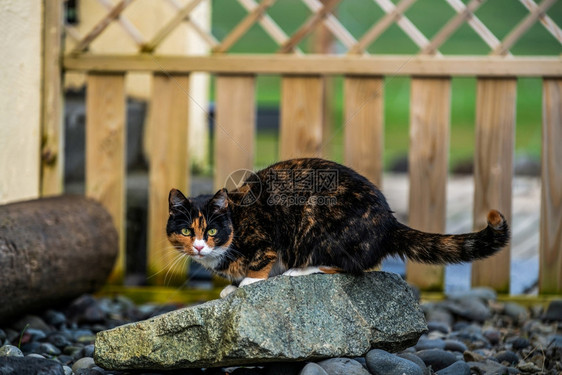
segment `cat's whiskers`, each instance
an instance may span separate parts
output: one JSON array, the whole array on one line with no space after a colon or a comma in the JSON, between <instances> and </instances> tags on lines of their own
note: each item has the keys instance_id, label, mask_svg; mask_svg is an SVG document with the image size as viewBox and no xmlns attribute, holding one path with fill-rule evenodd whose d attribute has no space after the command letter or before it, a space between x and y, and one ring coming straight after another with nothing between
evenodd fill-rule
<instances>
[{"instance_id":1,"label":"cat's whiskers","mask_svg":"<svg viewBox=\"0 0 562 375\"><path fill-rule=\"evenodd\" d=\"M169 266L165 276L164 279L164 284L166 285L168 282L168 276L170 272L170 271L174 270L179 263L185 258L187 258L188 257L184 254L179 253L179 256L177 256L174 262ZM171 277L170 280L171 282Z\"/></svg>"}]
</instances>

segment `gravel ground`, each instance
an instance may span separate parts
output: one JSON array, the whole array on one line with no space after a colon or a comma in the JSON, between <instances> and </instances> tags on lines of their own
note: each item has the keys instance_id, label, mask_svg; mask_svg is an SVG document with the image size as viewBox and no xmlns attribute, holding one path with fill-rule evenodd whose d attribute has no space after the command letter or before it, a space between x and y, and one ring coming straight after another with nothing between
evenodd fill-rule
<instances>
[{"instance_id":1,"label":"gravel ground","mask_svg":"<svg viewBox=\"0 0 562 375\"><path fill-rule=\"evenodd\" d=\"M165 374L227 374L246 375L259 374L332 375L407 374L562 374L562 300L552 302L546 311L539 305L528 309L518 304L497 302L495 293L486 289L478 289L451 296L443 302L422 304L428 322L429 332L421 337L416 345L400 353L391 354L382 350L373 350L362 358L335 358L313 363L277 363L264 366L185 370L160 373ZM136 305L125 297L98 299L85 294L60 310L49 310L37 315L28 315L0 328L0 374L36 374L40 368L42 375L72 374L79 375L123 375L129 372L107 371L96 366L93 360L95 333L126 323L149 318L178 308L173 305ZM160 374L153 371L133 374Z\"/></svg>"}]
</instances>

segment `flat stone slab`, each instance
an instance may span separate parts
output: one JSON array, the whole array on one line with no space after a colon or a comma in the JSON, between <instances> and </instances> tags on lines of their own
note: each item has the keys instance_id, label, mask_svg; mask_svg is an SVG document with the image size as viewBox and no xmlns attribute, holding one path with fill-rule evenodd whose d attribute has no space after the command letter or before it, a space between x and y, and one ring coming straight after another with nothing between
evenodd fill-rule
<instances>
[{"instance_id":1,"label":"flat stone slab","mask_svg":"<svg viewBox=\"0 0 562 375\"><path fill-rule=\"evenodd\" d=\"M129 324L98 333L95 342L95 361L101 367L112 370L139 369L166 369L218 367L285 361L305 361L336 357L350 357L363 356L371 349L378 348L394 352L414 345L427 328L424 316L408 285L396 273L372 272L361 276L320 274L294 277L280 276L240 288L226 298L175 311L143 321Z\"/></svg>"}]
</instances>

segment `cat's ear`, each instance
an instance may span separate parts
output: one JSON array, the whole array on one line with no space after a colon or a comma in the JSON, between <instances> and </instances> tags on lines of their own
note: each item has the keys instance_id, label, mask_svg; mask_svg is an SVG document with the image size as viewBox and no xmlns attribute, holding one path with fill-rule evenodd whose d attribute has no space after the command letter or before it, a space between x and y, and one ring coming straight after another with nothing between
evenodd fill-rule
<instances>
[{"instance_id":1,"label":"cat's ear","mask_svg":"<svg viewBox=\"0 0 562 375\"><path fill-rule=\"evenodd\" d=\"M217 192L209 202L209 205L215 209L220 211L225 210L228 208L228 194L227 190L224 188Z\"/></svg>"},{"instance_id":2,"label":"cat's ear","mask_svg":"<svg viewBox=\"0 0 562 375\"><path fill-rule=\"evenodd\" d=\"M190 202L188 200L179 190L175 189L171 189L170 193L169 194L169 208L170 214L171 214L176 211L182 207L183 207L186 202Z\"/></svg>"}]
</instances>

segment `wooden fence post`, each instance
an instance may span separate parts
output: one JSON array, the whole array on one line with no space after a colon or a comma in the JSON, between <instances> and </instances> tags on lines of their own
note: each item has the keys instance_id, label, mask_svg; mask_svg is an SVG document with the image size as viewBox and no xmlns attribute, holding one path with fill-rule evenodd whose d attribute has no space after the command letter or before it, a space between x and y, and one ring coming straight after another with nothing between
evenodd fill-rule
<instances>
[{"instance_id":1,"label":"wooden fence post","mask_svg":"<svg viewBox=\"0 0 562 375\"><path fill-rule=\"evenodd\" d=\"M172 76L156 73L153 77L153 84L151 101L150 118L151 123L149 137L151 138L149 168L149 194L147 268L150 283L161 285L165 284L180 285L186 280L185 258L180 260L178 251L173 248L168 242L165 229L169 213L168 202L168 195L171 188L177 188L189 196L189 169L188 134L189 74L180 74Z\"/></svg>"},{"instance_id":2,"label":"wooden fence post","mask_svg":"<svg viewBox=\"0 0 562 375\"><path fill-rule=\"evenodd\" d=\"M55 1L43 1L43 59L42 63L43 75L43 82L41 102L41 126L42 130L41 157L42 162L41 171L41 196L57 195L63 193L64 155L63 118L63 103L61 53L63 18L63 1Z\"/></svg>"},{"instance_id":3,"label":"wooden fence post","mask_svg":"<svg viewBox=\"0 0 562 375\"><path fill-rule=\"evenodd\" d=\"M562 79L543 79L543 121L542 166L541 215L540 236L540 243L539 290L540 294L562 294L562 146Z\"/></svg>"},{"instance_id":4,"label":"wooden fence post","mask_svg":"<svg viewBox=\"0 0 562 375\"><path fill-rule=\"evenodd\" d=\"M514 141L516 106L516 78L479 78L477 82L475 166L474 174L475 180L474 213L474 230L479 230L485 228L487 214L490 209L499 209L510 224L512 209L512 192ZM506 246L503 250L488 259L476 261L472 264L472 286L489 286L502 293L509 293L510 281L510 246Z\"/></svg>"},{"instance_id":5,"label":"wooden fence post","mask_svg":"<svg viewBox=\"0 0 562 375\"><path fill-rule=\"evenodd\" d=\"M380 188L382 188L384 123L384 81L382 77L360 76L346 76L344 82L344 151L344 163L363 175Z\"/></svg>"},{"instance_id":6,"label":"wooden fence post","mask_svg":"<svg viewBox=\"0 0 562 375\"><path fill-rule=\"evenodd\" d=\"M216 114L214 131L215 137L215 145L214 149L215 159L215 189L225 187L227 176L239 169L253 170L255 141L255 116L256 111L255 96L255 77L250 75L243 76L233 75L217 75L216 80Z\"/></svg>"},{"instance_id":7,"label":"wooden fence post","mask_svg":"<svg viewBox=\"0 0 562 375\"><path fill-rule=\"evenodd\" d=\"M324 107L323 105L324 95L323 85L324 81L321 76L282 76L281 96L280 159L286 159L298 157L320 157L322 153L322 135Z\"/></svg>"},{"instance_id":8,"label":"wooden fence post","mask_svg":"<svg viewBox=\"0 0 562 375\"><path fill-rule=\"evenodd\" d=\"M125 136L126 110L124 74L105 74L89 73L87 77L86 112L86 195L101 202L111 215L119 235L119 253L110 281L117 283L121 282L125 271L125 175L126 171L125 158Z\"/></svg>"},{"instance_id":9,"label":"wooden fence post","mask_svg":"<svg viewBox=\"0 0 562 375\"><path fill-rule=\"evenodd\" d=\"M441 233L445 231L446 223L446 190L448 163L450 120L451 83L449 78L413 78L411 83L409 175L410 180L409 199L409 225L416 229L430 232ZM440 266L421 264L408 261L406 271L407 281L424 290L442 290L444 283L444 267Z\"/></svg>"}]
</instances>

